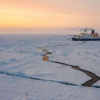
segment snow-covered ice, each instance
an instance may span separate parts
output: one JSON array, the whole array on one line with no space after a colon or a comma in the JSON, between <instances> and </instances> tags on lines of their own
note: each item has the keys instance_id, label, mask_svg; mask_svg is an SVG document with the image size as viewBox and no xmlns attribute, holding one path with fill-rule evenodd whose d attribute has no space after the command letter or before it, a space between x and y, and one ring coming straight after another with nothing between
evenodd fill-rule
<instances>
[{"instance_id":1,"label":"snow-covered ice","mask_svg":"<svg viewBox=\"0 0 100 100\"><path fill-rule=\"evenodd\" d=\"M50 61L55 61L65 63L67 64L79 66L81 69L89 71L95 74L100 77L100 42L98 41L91 41L84 43L80 41L72 41L67 39L69 38L62 37L59 35L17 35L5 35L1 35L0 38L0 100L100 100L100 96L99 94L100 90L99 88L91 87L84 87L80 84L82 84L91 79L90 77L80 71L72 69L70 66L67 66L51 62L44 61L43 62L41 54L42 55L47 53L43 52L40 48L39 50L38 47L46 47L44 48L48 50L46 51L53 53L50 55L48 55ZM77 86L61 84L61 82L65 82L70 83L77 85ZM100 86L100 81L99 81L92 86Z\"/></svg>"}]
</instances>

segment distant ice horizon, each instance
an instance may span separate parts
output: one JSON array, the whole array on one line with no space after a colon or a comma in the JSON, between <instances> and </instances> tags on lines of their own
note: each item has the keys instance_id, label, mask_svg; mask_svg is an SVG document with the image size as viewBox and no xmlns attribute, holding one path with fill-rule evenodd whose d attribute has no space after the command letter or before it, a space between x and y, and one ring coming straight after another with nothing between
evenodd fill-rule
<instances>
[{"instance_id":1,"label":"distant ice horizon","mask_svg":"<svg viewBox=\"0 0 100 100\"><path fill-rule=\"evenodd\" d=\"M79 34L84 31L82 30L85 28L79 27L72 27L66 28L62 27L64 28L0 28L0 35L70 35ZM95 31L100 34L100 29L98 28L95 29L95 28L93 29L97 30ZM88 31L89 34L91 31Z\"/></svg>"}]
</instances>

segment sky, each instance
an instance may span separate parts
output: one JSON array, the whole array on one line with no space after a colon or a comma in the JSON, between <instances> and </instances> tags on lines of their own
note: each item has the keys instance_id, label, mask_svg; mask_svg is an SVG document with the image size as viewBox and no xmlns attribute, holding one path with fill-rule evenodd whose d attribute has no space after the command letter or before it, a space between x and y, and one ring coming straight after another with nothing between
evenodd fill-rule
<instances>
[{"instance_id":1,"label":"sky","mask_svg":"<svg viewBox=\"0 0 100 100\"><path fill-rule=\"evenodd\" d=\"M18 31L20 34L25 32L22 30L27 29L31 29L31 30L35 28L35 30L38 29L47 29L51 30L55 28L56 30L59 29L69 28L86 27L92 28L93 27L99 31L100 25L100 0L0 0L0 34L4 34L8 32L9 29L11 29L13 30L12 34L14 31L14 29L18 29ZM21 31L20 33L19 31L20 31L21 28ZM11 31L11 30L9 31L10 33ZM32 34L32 31L31 32Z\"/></svg>"}]
</instances>

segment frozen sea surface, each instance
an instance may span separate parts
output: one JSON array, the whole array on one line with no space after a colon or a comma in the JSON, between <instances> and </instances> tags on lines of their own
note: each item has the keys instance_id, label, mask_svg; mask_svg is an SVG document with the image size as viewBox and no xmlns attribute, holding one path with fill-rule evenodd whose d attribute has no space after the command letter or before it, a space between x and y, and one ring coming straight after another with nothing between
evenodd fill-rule
<instances>
[{"instance_id":1,"label":"frozen sea surface","mask_svg":"<svg viewBox=\"0 0 100 100\"><path fill-rule=\"evenodd\" d=\"M37 48L39 47L47 49L47 51L52 53L51 55L47 55L49 56L49 60L54 61L65 63L67 64L79 66L81 69L89 71L95 74L100 77L100 42L98 41L91 41L84 43L81 41L76 41L68 40L68 37L66 36L61 37L60 35L46 35L41 35L43 36L37 35L22 35L16 36L12 35L6 36L7 35L3 36L0 36L0 100L100 100L100 88L90 87L83 87L82 84L91 79L90 77L80 71L72 69L70 66L67 66L51 62L43 61L41 55L46 54L42 50ZM100 86L100 81L99 81L93 85ZM69 85L61 84L63 83L69 83Z\"/></svg>"}]
</instances>

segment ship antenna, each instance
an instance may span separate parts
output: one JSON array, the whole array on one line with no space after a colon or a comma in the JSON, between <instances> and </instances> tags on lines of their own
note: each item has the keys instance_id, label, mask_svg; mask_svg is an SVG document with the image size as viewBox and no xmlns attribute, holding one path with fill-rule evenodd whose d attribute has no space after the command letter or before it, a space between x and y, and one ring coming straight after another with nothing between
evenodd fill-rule
<instances>
[{"instance_id":1,"label":"ship antenna","mask_svg":"<svg viewBox=\"0 0 100 100\"><path fill-rule=\"evenodd\" d=\"M84 30L84 32L87 32L87 26Z\"/></svg>"},{"instance_id":2,"label":"ship antenna","mask_svg":"<svg viewBox=\"0 0 100 100\"><path fill-rule=\"evenodd\" d=\"M90 29L93 30L93 27Z\"/></svg>"}]
</instances>

